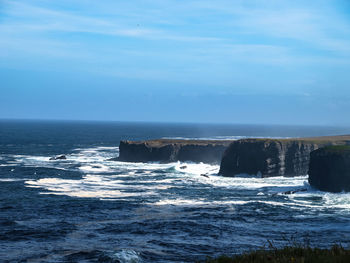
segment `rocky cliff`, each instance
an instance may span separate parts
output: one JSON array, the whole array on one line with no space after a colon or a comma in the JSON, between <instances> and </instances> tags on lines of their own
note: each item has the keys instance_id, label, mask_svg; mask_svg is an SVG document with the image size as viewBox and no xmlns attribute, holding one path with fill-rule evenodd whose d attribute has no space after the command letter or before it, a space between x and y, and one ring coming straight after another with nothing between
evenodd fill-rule
<instances>
[{"instance_id":1,"label":"rocky cliff","mask_svg":"<svg viewBox=\"0 0 350 263\"><path fill-rule=\"evenodd\" d=\"M331 146L323 148L311 152L310 158L309 173L309 181L310 185L323 191L337 192L346 191L350 191L350 146Z\"/></svg>"},{"instance_id":2,"label":"rocky cliff","mask_svg":"<svg viewBox=\"0 0 350 263\"><path fill-rule=\"evenodd\" d=\"M188 161L194 162L215 163L219 164L223 153L227 147L232 141L198 140L182 140L160 139L161 140L137 141L121 141L120 143L119 150L120 154L118 159L122 161L139 162L150 162L154 161L165 162Z\"/></svg>"},{"instance_id":3,"label":"rocky cliff","mask_svg":"<svg viewBox=\"0 0 350 263\"><path fill-rule=\"evenodd\" d=\"M223 155L220 167L220 174L224 176L234 176L238 174L248 174L257 175L262 177L281 176L287 176L306 175L308 171L310 157L310 153L314 150L327 145L344 144L350 143L350 136L334 136L330 137L305 138L293 139L245 139L232 142L225 151Z\"/></svg>"}]
</instances>

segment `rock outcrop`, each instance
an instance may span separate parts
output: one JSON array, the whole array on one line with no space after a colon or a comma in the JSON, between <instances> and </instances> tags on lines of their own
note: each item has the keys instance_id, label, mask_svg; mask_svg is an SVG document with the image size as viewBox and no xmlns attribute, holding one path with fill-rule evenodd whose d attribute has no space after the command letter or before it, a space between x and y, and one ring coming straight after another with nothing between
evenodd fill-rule
<instances>
[{"instance_id":1,"label":"rock outcrop","mask_svg":"<svg viewBox=\"0 0 350 263\"><path fill-rule=\"evenodd\" d=\"M224 152L220 167L220 175L233 177L238 174L248 174L257 175L261 177L284 176L289 176L306 175L308 171L310 156L310 152L326 145L341 145L350 143L350 136L334 136L330 137L325 137L308 138L290 139L244 139L232 142Z\"/></svg>"},{"instance_id":2,"label":"rock outcrop","mask_svg":"<svg viewBox=\"0 0 350 263\"><path fill-rule=\"evenodd\" d=\"M133 162L153 162L157 161L162 162L168 162L185 161L209 163L214 163L219 164L223 153L227 147L232 141L212 140L182 140L160 139L161 140L137 141L121 141L119 147L119 152L120 154L118 160Z\"/></svg>"},{"instance_id":3,"label":"rock outcrop","mask_svg":"<svg viewBox=\"0 0 350 263\"><path fill-rule=\"evenodd\" d=\"M327 136L323 137L286 139L244 139L235 141L209 140L178 140L166 139L143 141L121 141L119 148L120 155L117 159L121 161L138 162L169 162L184 161L211 163L216 164L221 163L219 173L224 176L234 176L238 174L247 174L256 175L261 177L306 175L309 169L310 153L316 149L330 145L343 145L350 144L350 136Z\"/></svg>"},{"instance_id":4,"label":"rock outcrop","mask_svg":"<svg viewBox=\"0 0 350 263\"><path fill-rule=\"evenodd\" d=\"M333 192L350 191L350 146L330 146L313 151L310 155L309 176L309 181L310 185L320 190L325 191Z\"/></svg>"},{"instance_id":5,"label":"rock outcrop","mask_svg":"<svg viewBox=\"0 0 350 263\"><path fill-rule=\"evenodd\" d=\"M65 155L60 155L58 156L52 157L48 160L66 160L67 159Z\"/></svg>"}]
</instances>

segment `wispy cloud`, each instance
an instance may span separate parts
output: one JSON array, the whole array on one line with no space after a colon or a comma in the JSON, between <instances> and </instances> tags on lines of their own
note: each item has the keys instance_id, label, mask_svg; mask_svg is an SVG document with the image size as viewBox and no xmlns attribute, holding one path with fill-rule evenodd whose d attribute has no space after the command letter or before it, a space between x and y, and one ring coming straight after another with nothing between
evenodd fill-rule
<instances>
[{"instance_id":1,"label":"wispy cloud","mask_svg":"<svg viewBox=\"0 0 350 263\"><path fill-rule=\"evenodd\" d=\"M1 26L2 31L23 33L21 32L31 32L35 33L42 32L77 32L116 36L142 38L160 40L158 39L163 39L179 41L210 41L221 40L213 37L206 37L189 35L185 35L174 33L170 33L162 29L149 27L147 27L135 21L131 26L129 21L128 23L119 18L99 18L88 16L77 15L66 11L59 11L16 2L9 2L8 14L14 17L14 21L10 21L6 24ZM20 21L26 18L25 23Z\"/></svg>"},{"instance_id":2,"label":"wispy cloud","mask_svg":"<svg viewBox=\"0 0 350 263\"><path fill-rule=\"evenodd\" d=\"M73 2L63 0L58 3L43 1L4 1L3 17L0 23L0 55L8 60L41 55L47 60L51 58L63 60L82 60L82 66L96 71L117 72L121 76L138 76L144 78L179 78L183 74L193 75L199 78L214 69L216 76L227 75L245 65L252 67L259 67L263 70L266 65L276 67L303 67L307 65L327 64L334 65L349 65L350 51L350 31L349 22L341 18L329 18L330 12L327 8L329 4L319 8L296 1L291 4L279 1L236 1L220 0L215 2L204 0L200 1L142 0L132 3L124 1L88 2L81 0ZM132 68L139 73L134 75Z\"/></svg>"}]
</instances>

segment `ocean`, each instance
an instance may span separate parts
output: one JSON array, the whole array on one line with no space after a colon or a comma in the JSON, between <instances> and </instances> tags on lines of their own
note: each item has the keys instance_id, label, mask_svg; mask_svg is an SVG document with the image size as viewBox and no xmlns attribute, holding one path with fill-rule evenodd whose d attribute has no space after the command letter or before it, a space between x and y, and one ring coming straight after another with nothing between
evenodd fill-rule
<instances>
[{"instance_id":1,"label":"ocean","mask_svg":"<svg viewBox=\"0 0 350 263\"><path fill-rule=\"evenodd\" d=\"M208 139L236 139L250 137L299 137L350 134L350 128L336 127L245 125L183 124L105 122L41 121L0 120L0 262L193 262L203 260L208 256L229 255L269 246L281 247L289 244L300 243L320 247L329 247L335 244L350 245L350 193L326 193L310 188L306 174L291 178L255 178L249 175L232 178L225 178L217 175L220 166L200 163L130 163L107 160L119 155L118 145L120 140L139 140L161 138ZM53 156L66 154L67 160L48 160ZM289 194L283 192L296 190L304 187L308 191ZM208 173L209 177L202 177L202 173Z\"/></svg>"}]
</instances>

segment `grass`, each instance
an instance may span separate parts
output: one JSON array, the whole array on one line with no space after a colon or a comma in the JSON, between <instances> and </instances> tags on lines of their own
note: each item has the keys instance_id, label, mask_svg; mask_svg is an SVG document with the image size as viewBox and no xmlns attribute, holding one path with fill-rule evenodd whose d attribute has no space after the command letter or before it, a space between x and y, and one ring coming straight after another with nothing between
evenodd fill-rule
<instances>
[{"instance_id":1,"label":"grass","mask_svg":"<svg viewBox=\"0 0 350 263\"><path fill-rule=\"evenodd\" d=\"M257 250L246 253L240 255L232 256L221 256L217 258L208 258L205 263L270 263L341 263L350 262L350 249L345 249L339 245L335 245L329 249L325 249L297 246L287 246L281 249L274 248L266 250L266 249Z\"/></svg>"},{"instance_id":2,"label":"grass","mask_svg":"<svg viewBox=\"0 0 350 263\"><path fill-rule=\"evenodd\" d=\"M337 153L350 152L350 145L335 145L331 146L328 146L324 148L324 151L328 152Z\"/></svg>"},{"instance_id":3,"label":"grass","mask_svg":"<svg viewBox=\"0 0 350 263\"><path fill-rule=\"evenodd\" d=\"M228 146L234 140L194 140L174 139L154 139L156 140L136 141L129 141L129 143L134 144L141 144L148 143L146 144L152 147L159 147L168 145L172 144L187 145L213 145L213 146L217 145Z\"/></svg>"},{"instance_id":4,"label":"grass","mask_svg":"<svg viewBox=\"0 0 350 263\"><path fill-rule=\"evenodd\" d=\"M325 145L334 143L339 144L347 144L350 140L350 135L339 135L337 136L327 136L315 137L293 138L278 139L268 138L256 138L242 139L241 141L271 142L274 141L283 143L294 142L299 142L313 144ZM174 144L174 143L182 145L209 145L207 144L216 145L223 145L227 146L235 140L193 140L171 139L154 139L156 140L136 141L130 141L130 143L135 144L141 144L146 143L152 147L158 147L170 144Z\"/></svg>"}]
</instances>

